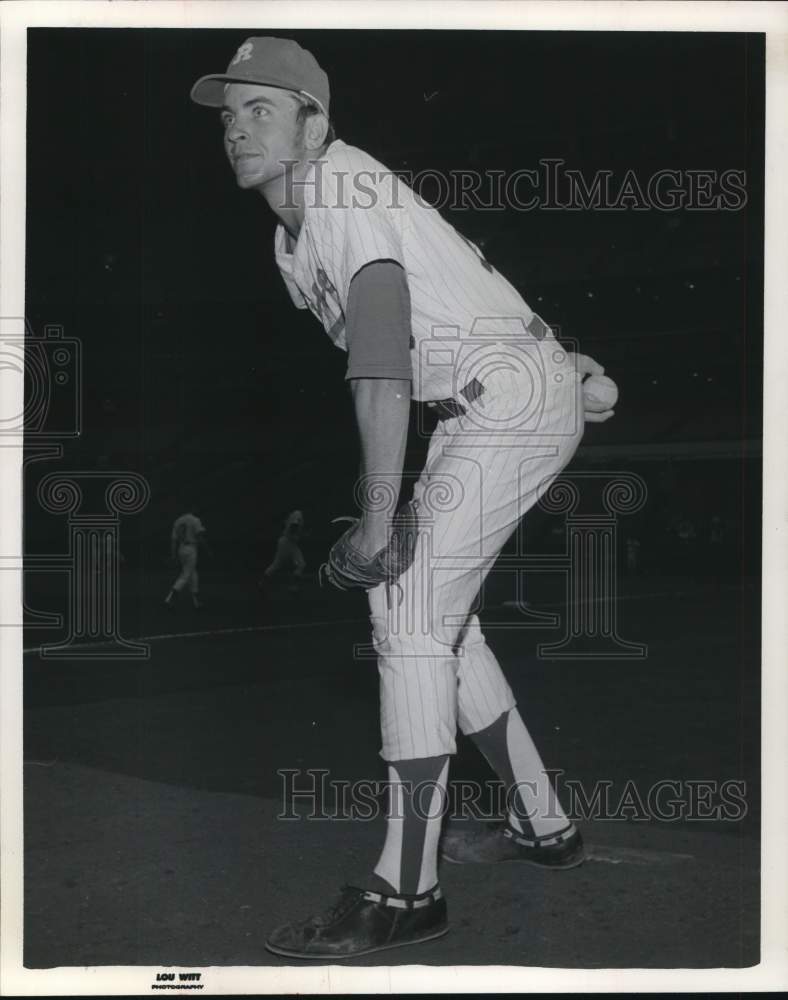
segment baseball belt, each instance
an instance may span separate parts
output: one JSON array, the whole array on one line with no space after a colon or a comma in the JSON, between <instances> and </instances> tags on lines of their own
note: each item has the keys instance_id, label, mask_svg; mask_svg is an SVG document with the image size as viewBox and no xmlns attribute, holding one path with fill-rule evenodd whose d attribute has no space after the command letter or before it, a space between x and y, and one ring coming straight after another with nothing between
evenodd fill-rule
<instances>
[{"instance_id":1,"label":"baseball belt","mask_svg":"<svg viewBox=\"0 0 788 1000\"><path fill-rule=\"evenodd\" d=\"M431 401L427 405L434 410L439 420L446 420L454 417L466 415L467 408L457 398L448 398L443 400ZM485 391L484 385L474 378L457 394L463 397L469 403L480 397Z\"/></svg>"},{"instance_id":2,"label":"baseball belt","mask_svg":"<svg viewBox=\"0 0 788 1000\"><path fill-rule=\"evenodd\" d=\"M444 400L432 401L427 404L436 412L439 420L444 420L465 415L467 411L466 407L457 398L449 398ZM534 313L531 320L526 328L528 332L535 340L540 341L553 331L542 319L538 314ZM469 403L474 401L485 391L484 385L474 378L458 393Z\"/></svg>"}]
</instances>

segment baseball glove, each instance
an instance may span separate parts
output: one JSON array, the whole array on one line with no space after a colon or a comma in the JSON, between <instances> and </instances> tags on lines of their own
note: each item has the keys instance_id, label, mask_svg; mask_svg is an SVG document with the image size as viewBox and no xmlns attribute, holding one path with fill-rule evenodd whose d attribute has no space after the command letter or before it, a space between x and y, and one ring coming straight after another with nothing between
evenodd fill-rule
<instances>
[{"instance_id":1,"label":"baseball glove","mask_svg":"<svg viewBox=\"0 0 788 1000\"><path fill-rule=\"evenodd\" d=\"M332 585L341 590L358 589L370 590L382 583L392 583L408 569L414 558L418 529L415 503L410 502L397 512L388 544L368 558L349 541L359 522L359 518L340 518L335 520L347 520L351 522L348 528L332 547L326 564L321 568Z\"/></svg>"}]
</instances>

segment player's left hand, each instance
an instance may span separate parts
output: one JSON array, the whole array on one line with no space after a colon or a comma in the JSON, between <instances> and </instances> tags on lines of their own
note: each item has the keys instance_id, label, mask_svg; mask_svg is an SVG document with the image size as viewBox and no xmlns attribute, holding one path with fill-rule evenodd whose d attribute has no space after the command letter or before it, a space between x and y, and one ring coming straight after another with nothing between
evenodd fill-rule
<instances>
[{"instance_id":1,"label":"player's left hand","mask_svg":"<svg viewBox=\"0 0 788 1000\"><path fill-rule=\"evenodd\" d=\"M595 360L589 356L573 352L566 353L574 367L580 381L590 375L604 375L605 371L604 367ZM585 408L584 413L584 418L587 423L602 423L614 416L615 411L611 409L601 411Z\"/></svg>"},{"instance_id":2,"label":"player's left hand","mask_svg":"<svg viewBox=\"0 0 788 1000\"><path fill-rule=\"evenodd\" d=\"M411 503L406 505L397 512L391 532L381 546L377 535L365 519L339 518L334 520L346 520L351 522L347 530L331 548L325 570L327 580L339 589L345 590L357 588L368 590L384 582L394 582L410 565L414 556L418 526L415 505Z\"/></svg>"},{"instance_id":3,"label":"player's left hand","mask_svg":"<svg viewBox=\"0 0 788 1000\"><path fill-rule=\"evenodd\" d=\"M367 558L371 558L387 544L389 539L388 527L384 519L376 520L363 516L356 521L354 530L347 535L349 543Z\"/></svg>"}]
</instances>

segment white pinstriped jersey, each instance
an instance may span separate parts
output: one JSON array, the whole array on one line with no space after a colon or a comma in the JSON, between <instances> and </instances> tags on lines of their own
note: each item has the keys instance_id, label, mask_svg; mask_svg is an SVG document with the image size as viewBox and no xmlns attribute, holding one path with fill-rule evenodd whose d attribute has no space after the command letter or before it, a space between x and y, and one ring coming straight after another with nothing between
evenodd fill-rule
<instances>
[{"instance_id":1,"label":"white pinstriped jersey","mask_svg":"<svg viewBox=\"0 0 788 1000\"><path fill-rule=\"evenodd\" d=\"M407 275L411 304L413 398L423 401L443 399L456 395L459 358L499 339L533 338L527 329L535 315L512 285L484 259L482 254L386 167L361 150L336 140L312 167L304 183L306 206L304 220L295 248L281 223L275 230L275 257L295 306L313 311L336 346L346 350L344 316L351 280L364 264L383 259L398 261Z\"/></svg>"}]
</instances>

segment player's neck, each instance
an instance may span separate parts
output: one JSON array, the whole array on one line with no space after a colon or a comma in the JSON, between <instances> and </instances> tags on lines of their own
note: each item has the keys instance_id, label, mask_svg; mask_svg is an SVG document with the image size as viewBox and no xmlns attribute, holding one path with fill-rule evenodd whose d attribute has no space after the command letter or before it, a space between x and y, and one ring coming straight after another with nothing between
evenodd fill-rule
<instances>
[{"instance_id":1,"label":"player's neck","mask_svg":"<svg viewBox=\"0 0 788 1000\"><path fill-rule=\"evenodd\" d=\"M312 161L301 160L267 183L257 189L295 241L297 238L304 220L308 185L307 177L312 166Z\"/></svg>"}]
</instances>

